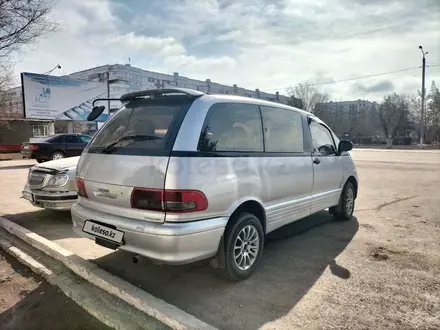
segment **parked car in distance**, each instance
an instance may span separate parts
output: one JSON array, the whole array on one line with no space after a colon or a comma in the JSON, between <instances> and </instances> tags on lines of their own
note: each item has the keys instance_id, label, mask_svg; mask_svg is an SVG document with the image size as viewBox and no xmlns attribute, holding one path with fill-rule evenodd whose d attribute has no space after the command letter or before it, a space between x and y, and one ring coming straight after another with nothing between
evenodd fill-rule
<instances>
[{"instance_id":1,"label":"parked car in distance","mask_svg":"<svg viewBox=\"0 0 440 330\"><path fill-rule=\"evenodd\" d=\"M73 230L107 248L127 250L136 254L133 261L145 257L167 264L184 264L212 257L211 264L231 280L243 280L252 274L261 259L266 235L278 228L327 208L339 220L351 220L358 189L358 178L355 166L349 152L352 148L351 141L340 141L325 123L310 113L278 103L230 95L209 95L198 91L178 88L152 90L125 94L121 99L124 106L112 116L97 133L82 154L77 169L78 202L72 206ZM92 110L91 120L103 110L102 106Z\"/></svg>"},{"instance_id":2,"label":"parked car in distance","mask_svg":"<svg viewBox=\"0 0 440 330\"><path fill-rule=\"evenodd\" d=\"M54 210L70 210L72 206L77 200L78 196L77 197L75 178L76 169L79 158L78 156L58 160L50 161L36 165L30 168L27 182L22 193L23 198L31 202L34 206Z\"/></svg>"},{"instance_id":3,"label":"parked car in distance","mask_svg":"<svg viewBox=\"0 0 440 330\"><path fill-rule=\"evenodd\" d=\"M37 142L32 143L28 142L22 144L21 153L24 158L36 159L40 163L44 161L62 159L68 157L77 156L81 155L82 151L91 140L90 136L83 134L56 134L44 138Z\"/></svg>"}]
</instances>

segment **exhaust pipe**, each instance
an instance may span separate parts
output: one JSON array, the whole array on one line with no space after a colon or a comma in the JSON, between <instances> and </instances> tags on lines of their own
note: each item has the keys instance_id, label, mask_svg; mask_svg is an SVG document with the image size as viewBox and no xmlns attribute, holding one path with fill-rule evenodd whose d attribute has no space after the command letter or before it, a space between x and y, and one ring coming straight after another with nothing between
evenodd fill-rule
<instances>
[{"instance_id":1,"label":"exhaust pipe","mask_svg":"<svg viewBox=\"0 0 440 330\"><path fill-rule=\"evenodd\" d=\"M134 264L138 264L141 260L142 262L143 257L139 255L135 255L132 260Z\"/></svg>"},{"instance_id":2,"label":"exhaust pipe","mask_svg":"<svg viewBox=\"0 0 440 330\"><path fill-rule=\"evenodd\" d=\"M141 264L147 261L148 260L150 260L153 264L158 265L162 265L163 263L159 261L149 259L144 257L145 256L140 255L136 255L134 256L133 256L132 260L134 264Z\"/></svg>"}]
</instances>

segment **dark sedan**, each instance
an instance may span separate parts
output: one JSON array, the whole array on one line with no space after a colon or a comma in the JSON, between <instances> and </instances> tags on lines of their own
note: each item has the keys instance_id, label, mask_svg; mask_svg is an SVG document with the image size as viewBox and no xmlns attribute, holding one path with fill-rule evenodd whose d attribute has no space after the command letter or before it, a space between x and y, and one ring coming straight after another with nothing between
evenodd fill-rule
<instances>
[{"instance_id":1,"label":"dark sedan","mask_svg":"<svg viewBox=\"0 0 440 330\"><path fill-rule=\"evenodd\" d=\"M44 161L60 159L75 156L79 156L90 141L92 137L82 134L57 134L44 138L37 142L31 143L23 143L21 150L23 157L26 158L36 159L40 163Z\"/></svg>"}]
</instances>

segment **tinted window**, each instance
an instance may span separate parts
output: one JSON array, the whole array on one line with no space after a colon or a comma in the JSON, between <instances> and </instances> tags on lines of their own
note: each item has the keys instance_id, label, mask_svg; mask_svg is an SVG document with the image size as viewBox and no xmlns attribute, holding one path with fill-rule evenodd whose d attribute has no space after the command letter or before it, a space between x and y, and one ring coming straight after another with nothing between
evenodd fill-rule
<instances>
[{"instance_id":1,"label":"tinted window","mask_svg":"<svg viewBox=\"0 0 440 330\"><path fill-rule=\"evenodd\" d=\"M52 136L42 140L42 141L46 142L55 143L64 143L64 135L58 135L56 136Z\"/></svg>"},{"instance_id":2,"label":"tinted window","mask_svg":"<svg viewBox=\"0 0 440 330\"><path fill-rule=\"evenodd\" d=\"M80 135L81 142L85 143L89 143L91 139L91 137L84 135Z\"/></svg>"},{"instance_id":3,"label":"tinted window","mask_svg":"<svg viewBox=\"0 0 440 330\"><path fill-rule=\"evenodd\" d=\"M119 154L145 154L144 150L171 150L173 142L172 133L176 133L176 123L182 112L189 107L192 101L185 97L170 97L163 98L132 101L115 113L96 134L90 143L86 152L98 153L105 152L109 152L109 150L104 148L114 144L110 153Z\"/></svg>"},{"instance_id":4,"label":"tinted window","mask_svg":"<svg viewBox=\"0 0 440 330\"><path fill-rule=\"evenodd\" d=\"M263 121L266 152L303 152L304 149L303 144L303 131L301 114L295 111L281 109L270 107L261 107Z\"/></svg>"},{"instance_id":5,"label":"tinted window","mask_svg":"<svg viewBox=\"0 0 440 330\"><path fill-rule=\"evenodd\" d=\"M65 138L65 143L80 143L80 142L77 136L75 135L66 135Z\"/></svg>"},{"instance_id":6,"label":"tinted window","mask_svg":"<svg viewBox=\"0 0 440 330\"><path fill-rule=\"evenodd\" d=\"M203 151L263 151L263 142L261 118L258 106L249 104L231 103L219 103L212 106L209 111L199 140L198 150Z\"/></svg>"},{"instance_id":7,"label":"tinted window","mask_svg":"<svg viewBox=\"0 0 440 330\"><path fill-rule=\"evenodd\" d=\"M336 150L334 144L330 131L324 126L316 122L312 121L309 126L310 128L313 143L314 151L319 153L322 155L328 155L335 154Z\"/></svg>"}]
</instances>

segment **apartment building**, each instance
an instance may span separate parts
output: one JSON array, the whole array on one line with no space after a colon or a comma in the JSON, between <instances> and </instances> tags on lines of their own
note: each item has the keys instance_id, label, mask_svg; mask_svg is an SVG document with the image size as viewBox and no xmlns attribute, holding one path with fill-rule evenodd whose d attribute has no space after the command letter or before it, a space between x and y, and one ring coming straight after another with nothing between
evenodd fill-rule
<instances>
[{"instance_id":1,"label":"apartment building","mask_svg":"<svg viewBox=\"0 0 440 330\"><path fill-rule=\"evenodd\" d=\"M376 102L358 99L358 100L349 101L331 102L317 104L315 113L330 125L337 135L353 138L362 136L369 137L381 134L379 128L377 121L377 117L374 109L378 106Z\"/></svg>"},{"instance_id":2,"label":"apartment building","mask_svg":"<svg viewBox=\"0 0 440 330\"><path fill-rule=\"evenodd\" d=\"M193 89L208 93L230 94L263 99L286 104L291 100L288 96L280 95L278 92L274 94L263 92L258 89L251 90L234 85L225 85L213 82L209 78L203 81L180 75L176 72L172 74L159 73L134 67L129 64L113 64L100 66L70 74L68 77L93 81L100 81L108 84L110 98L117 98L126 93L147 89L176 87ZM15 144L56 133L81 132L93 134L98 128L97 123L77 122L57 120L53 121L44 121L25 119L24 116L22 90L21 86L9 90L7 102L0 102L0 125L0 144ZM110 103L110 114L120 108L120 102L114 101Z\"/></svg>"},{"instance_id":3,"label":"apartment building","mask_svg":"<svg viewBox=\"0 0 440 330\"><path fill-rule=\"evenodd\" d=\"M94 81L109 82L110 98L117 98L126 93L141 90L159 88L169 88L176 87L193 89L208 93L230 94L262 99L287 104L290 99L288 96L280 95L278 92L274 94L263 92L258 89L252 90L240 87L235 84L231 85L225 85L213 82L209 78L203 81L179 75L179 73L168 74L155 72L131 66L130 64L121 65L121 64L101 66L77 72L70 74L69 77ZM116 106L113 102L111 107Z\"/></svg>"}]
</instances>

